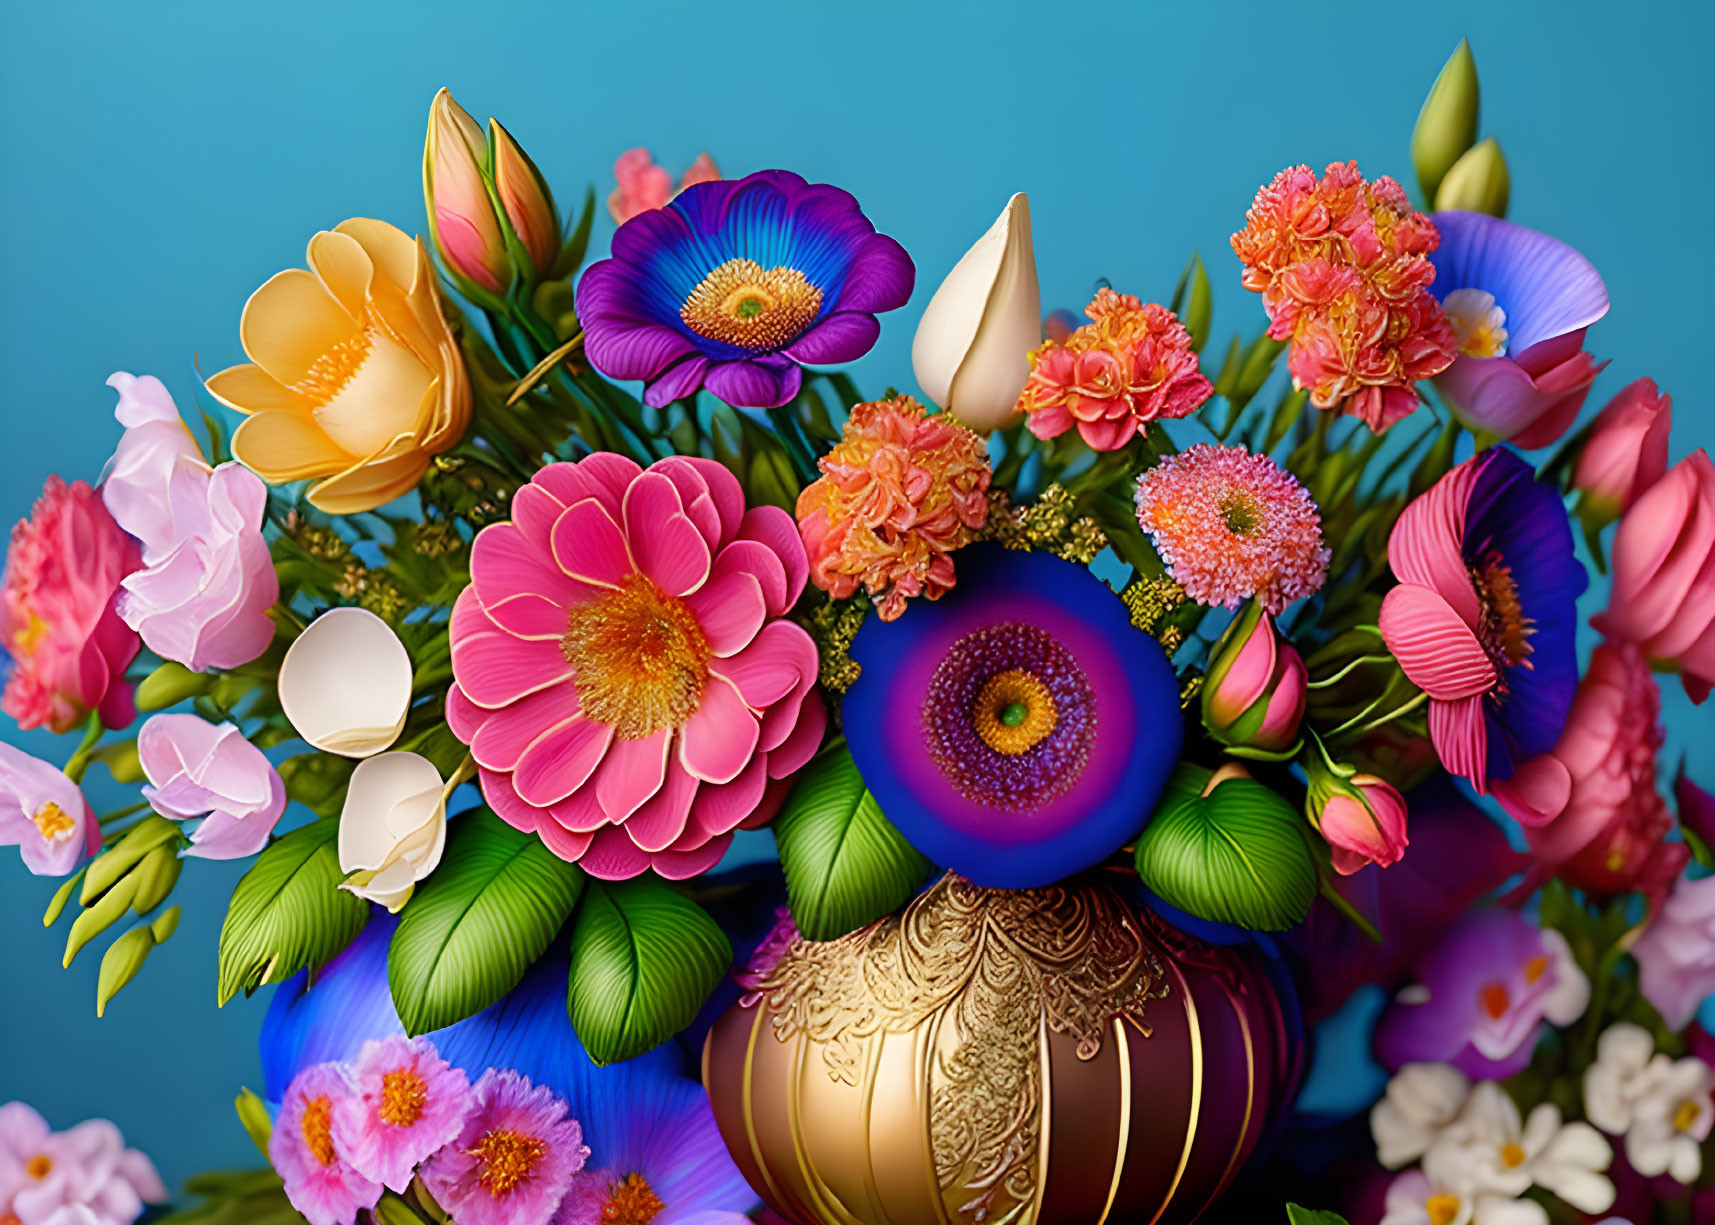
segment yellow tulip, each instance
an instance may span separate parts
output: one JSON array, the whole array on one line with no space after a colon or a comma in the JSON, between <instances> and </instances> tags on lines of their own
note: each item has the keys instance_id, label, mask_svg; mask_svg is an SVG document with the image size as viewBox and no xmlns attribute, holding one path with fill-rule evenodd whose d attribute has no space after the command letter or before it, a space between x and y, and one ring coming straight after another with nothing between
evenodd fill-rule
<instances>
[{"instance_id":1,"label":"yellow tulip","mask_svg":"<svg viewBox=\"0 0 1715 1225\"><path fill-rule=\"evenodd\" d=\"M246 303L240 323L241 341L250 361L210 376L206 387L216 399L248 417L233 437L234 456L272 484L317 478L307 497L312 504L334 515L369 511L410 491L422 477L433 457L458 443L471 421L471 391L457 342L443 314L434 272L424 245L387 223L358 217L314 236L308 246L308 269L286 269L263 284Z\"/></svg>"}]
</instances>

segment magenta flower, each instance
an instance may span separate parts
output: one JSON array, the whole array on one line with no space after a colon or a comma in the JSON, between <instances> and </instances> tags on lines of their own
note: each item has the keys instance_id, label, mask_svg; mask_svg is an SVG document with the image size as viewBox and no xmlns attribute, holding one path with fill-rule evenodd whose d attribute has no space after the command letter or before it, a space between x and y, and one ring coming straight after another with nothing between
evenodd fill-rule
<instances>
[{"instance_id":1,"label":"magenta flower","mask_svg":"<svg viewBox=\"0 0 1715 1225\"><path fill-rule=\"evenodd\" d=\"M1430 290L1439 300L1460 346L1457 358L1434 382L1461 421L1473 430L1484 430L1527 450L1547 446L1560 437L1575 419L1600 368L1582 348L1586 328L1606 314L1610 301L1603 281L1591 263L1569 245L1524 226L1480 213L1447 210L1432 216L1442 240L1430 257L1436 271Z\"/></svg>"},{"instance_id":2,"label":"magenta flower","mask_svg":"<svg viewBox=\"0 0 1715 1225\"><path fill-rule=\"evenodd\" d=\"M357 1172L336 1140L333 1124L337 1109L358 1092L343 1064L325 1063L306 1068L289 1084L270 1138L268 1159L283 1181L286 1194L293 1207L313 1225L354 1225L359 1212L374 1207L383 1191L380 1183Z\"/></svg>"},{"instance_id":3,"label":"magenta flower","mask_svg":"<svg viewBox=\"0 0 1715 1225\"><path fill-rule=\"evenodd\" d=\"M185 854L214 859L242 858L261 851L283 812L287 799L283 780L261 751L231 722L214 725L193 714L159 714L146 721L138 737L139 758L150 785L143 787L143 795L158 814L180 821L204 818L191 836L192 845Z\"/></svg>"},{"instance_id":4,"label":"magenta flower","mask_svg":"<svg viewBox=\"0 0 1715 1225\"><path fill-rule=\"evenodd\" d=\"M627 219L613 237L612 256L589 267L577 286L578 316L586 332L585 350L593 367L612 379L644 381L644 403L659 407L706 387L733 406L760 408L781 407L798 394L802 364L827 364L853 361L871 349L880 332L876 314L904 306L913 288L915 267L899 243L877 232L850 193L780 170L764 170L738 180L712 180L691 184L663 207L647 209Z\"/></svg>"},{"instance_id":5,"label":"magenta flower","mask_svg":"<svg viewBox=\"0 0 1715 1225\"><path fill-rule=\"evenodd\" d=\"M125 1148L120 1131L108 1120L89 1120L61 1133L52 1132L41 1116L26 1104L14 1101L0 1106L0 1222L28 1225L59 1221L101 1225L128 1225L142 1214L146 1202L166 1201L167 1191L149 1159L139 1151Z\"/></svg>"},{"instance_id":6,"label":"magenta flower","mask_svg":"<svg viewBox=\"0 0 1715 1225\"><path fill-rule=\"evenodd\" d=\"M64 876L73 870L84 855L95 855L101 847L101 833L79 786L60 770L12 746L0 742L0 846L17 845L26 868L35 875Z\"/></svg>"},{"instance_id":7,"label":"magenta flower","mask_svg":"<svg viewBox=\"0 0 1715 1225\"><path fill-rule=\"evenodd\" d=\"M442 1060L430 1040L396 1035L364 1042L352 1072L357 1092L336 1104L333 1124L336 1140L356 1170L396 1191L404 1192L418 1166L458 1135L474 1103L466 1073Z\"/></svg>"},{"instance_id":8,"label":"magenta flower","mask_svg":"<svg viewBox=\"0 0 1715 1225\"><path fill-rule=\"evenodd\" d=\"M472 582L458 598L450 624L454 685L446 707L449 725L472 750L486 800L501 817L601 879L626 879L651 868L672 880L695 875L718 862L737 827L765 822L783 797L784 781L816 752L825 729L826 713L813 688L819 666L816 647L804 629L784 618L805 585L809 565L793 519L775 506L746 509L740 483L718 462L686 457L663 458L646 472L624 457L601 452L576 463L552 463L514 497L512 522L485 527L472 546Z\"/></svg>"},{"instance_id":9,"label":"magenta flower","mask_svg":"<svg viewBox=\"0 0 1715 1225\"><path fill-rule=\"evenodd\" d=\"M439 1204L461 1225L547 1225L588 1156L579 1122L568 1117L566 1102L546 1086L537 1087L515 1071L490 1069L475 1083L475 1105L458 1134L420 1169L420 1178Z\"/></svg>"},{"instance_id":10,"label":"magenta flower","mask_svg":"<svg viewBox=\"0 0 1715 1225\"><path fill-rule=\"evenodd\" d=\"M1449 929L1415 966L1415 984L1402 991L1380 1020L1375 1037L1376 1056L1391 1070L1416 1062L1449 1063L1474 1079L1505 1079L1528 1065L1544 1019L1564 1027L1582 1015L1590 997L1590 984L1574 962L1564 937L1553 929L1541 929L1512 911L1491 908L1473 911Z\"/></svg>"},{"instance_id":11,"label":"magenta flower","mask_svg":"<svg viewBox=\"0 0 1715 1225\"><path fill-rule=\"evenodd\" d=\"M238 667L257 658L273 640L274 624L267 612L279 597L278 579L261 527L268 497L262 479L238 462L210 470L159 380L119 373L108 381L121 392L116 417L128 427L111 461L101 490L103 502L120 526L141 544L143 568L125 577L117 612L155 654L195 670Z\"/></svg>"}]
</instances>

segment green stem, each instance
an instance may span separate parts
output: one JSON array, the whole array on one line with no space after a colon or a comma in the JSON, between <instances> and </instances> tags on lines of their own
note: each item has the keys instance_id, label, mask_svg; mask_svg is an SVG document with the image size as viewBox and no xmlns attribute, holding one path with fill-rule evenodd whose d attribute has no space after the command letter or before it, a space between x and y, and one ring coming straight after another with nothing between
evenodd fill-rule
<instances>
[{"instance_id":1,"label":"green stem","mask_svg":"<svg viewBox=\"0 0 1715 1225\"><path fill-rule=\"evenodd\" d=\"M1382 699L1378 699L1367 706L1350 720L1328 733L1329 738L1347 733L1360 734L1382 726L1413 711L1427 702L1428 694L1420 691L1416 696L1383 716L1362 723L1354 728L1353 724L1360 720L1378 705Z\"/></svg>"},{"instance_id":2,"label":"green stem","mask_svg":"<svg viewBox=\"0 0 1715 1225\"><path fill-rule=\"evenodd\" d=\"M1332 686L1359 667L1374 663L1387 663L1392 661L1392 655L1364 655L1353 660L1344 667L1325 679L1307 682L1306 688L1320 689Z\"/></svg>"},{"instance_id":3,"label":"green stem","mask_svg":"<svg viewBox=\"0 0 1715 1225\"><path fill-rule=\"evenodd\" d=\"M64 772L69 779L75 783L81 782L91 760L93 750L103 732L103 726L98 714L92 712L86 721L83 738L64 768Z\"/></svg>"}]
</instances>

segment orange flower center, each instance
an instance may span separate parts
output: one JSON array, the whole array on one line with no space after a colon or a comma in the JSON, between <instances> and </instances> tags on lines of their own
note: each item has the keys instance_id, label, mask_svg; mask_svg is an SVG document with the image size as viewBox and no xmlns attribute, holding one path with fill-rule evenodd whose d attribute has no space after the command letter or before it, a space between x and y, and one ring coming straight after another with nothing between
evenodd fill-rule
<instances>
[{"instance_id":1,"label":"orange flower center","mask_svg":"<svg viewBox=\"0 0 1715 1225\"><path fill-rule=\"evenodd\" d=\"M1497 1020L1506 1014L1510 1006L1510 996L1505 984L1493 982L1482 987L1479 993L1480 1001L1483 1010L1492 1020Z\"/></svg>"},{"instance_id":2,"label":"orange flower center","mask_svg":"<svg viewBox=\"0 0 1715 1225\"><path fill-rule=\"evenodd\" d=\"M1461 1204L1459 1196L1443 1193L1430 1196L1424 1203L1431 1225L1452 1225L1459 1215Z\"/></svg>"},{"instance_id":3,"label":"orange flower center","mask_svg":"<svg viewBox=\"0 0 1715 1225\"><path fill-rule=\"evenodd\" d=\"M561 651L573 670L578 701L587 717L612 726L619 740L641 739L663 729L681 727L697 709L707 680L711 652L689 606L640 575L627 576L620 587L570 609Z\"/></svg>"},{"instance_id":4,"label":"orange flower center","mask_svg":"<svg viewBox=\"0 0 1715 1225\"><path fill-rule=\"evenodd\" d=\"M37 1153L29 1158L25 1165L25 1172L32 1180L41 1181L47 1178L54 1168L54 1163L51 1157L45 1153Z\"/></svg>"},{"instance_id":5,"label":"orange flower center","mask_svg":"<svg viewBox=\"0 0 1715 1225\"><path fill-rule=\"evenodd\" d=\"M1680 1131L1690 1131L1698 1121L1701 1116L1703 1108L1703 1103L1688 1097L1679 1104L1673 1116L1673 1122L1676 1129Z\"/></svg>"},{"instance_id":6,"label":"orange flower center","mask_svg":"<svg viewBox=\"0 0 1715 1225\"><path fill-rule=\"evenodd\" d=\"M700 335L747 350L764 351L785 347L817 318L823 294L797 269L781 266L765 270L752 259L730 259L710 272L691 292L679 312L683 322Z\"/></svg>"},{"instance_id":7,"label":"orange flower center","mask_svg":"<svg viewBox=\"0 0 1715 1225\"><path fill-rule=\"evenodd\" d=\"M1499 672L1514 666L1531 667L1528 658L1532 651L1529 640L1534 631L1534 622L1524 614L1516 582L1508 566L1496 555L1492 555L1481 565L1467 568L1480 604L1480 620L1477 637Z\"/></svg>"},{"instance_id":8,"label":"orange flower center","mask_svg":"<svg viewBox=\"0 0 1715 1225\"><path fill-rule=\"evenodd\" d=\"M983 741L997 752L1011 756L1026 752L1052 733L1058 721L1058 713L1051 693L1039 678L1022 669L1009 669L992 676L979 691L973 705L974 728Z\"/></svg>"},{"instance_id":9,"label":"orange flower center","mask_svg":"<svg viewBox=\"0 0 1715 1225\"><path fill-rule=\"evenodd\" d=\"M1500 1158L1504 1167L1508 1169L1516 1169L1524 1164L1527 1158L1525 1150L1518 1144L1509 1142L1503 1145L1500 1150Z\"/></svg>"},{"instance_id":10,"label":"orange flower center","mask_svg":"<svg viewBox=\"0 0 1715 1225\"><path fill-rule=\"evenodd\" d=\"M316 420L335 443L352 455L367 458L415 427L418 410L435 376L404 341L393 333L375 312L366 310L358 329L324 349L292 388L311 404Z\"/></svg>"},{"instance_id":11,"label":"orange flower center","mask_svg":"<svg viewBox=\"0 0 1715 1225\"><path fill-rule=\"evenodd\" d=\"M331 1134L332 1103L330 1098L325 1095L306 1101L301 1119L300 1128L305 1145L318 1162L325 1167L335 1164L337 1157Z\"/></svg>"},{"instance_id":12,"label":"orange flower center","mask_svg":"<svg viewBox=\"0 0 1715 1225\"><path fill-rule=\"evenodd\" d=\"M383 1123L398 1127L410 1127L422 1117L427 1101L427 1085L421 1074L411 1067L402 1067L383 1074L381 1102L376 1113Z\"/></svg>"},{"instance_id":13,"label":"orange flower center","mask_svg":"<svg viewBox=\"0 0 1715 1225\"><path fill-rule=\"evenodd\" d=\"M49 800L39 808L34 815L33 820L43 839L51 843L62 842L71 836L76 829L76 822L55 803Z\"/></svg>"},{"instance_id":14,"label":"orange flower center","mask_svg":"<svg viewBox=\"0 0 1715 1225\"><path fill-rule=\"evenodd\" d=\"M1548 970L1549 962L1547 956L1539 955L1530 960L1525 967L1525 974L1527 983L1534 984L1541 979Z\"/></svg>"},{"instance_id":15,"label":"orange flower center","mask_svg":"<svg viewBox=\"0 0 1715 1225\"><path fill-rule=\"evenodd\" d=\"M486 1133L468 1153L477 1159L480 1169L478 1182L494 1198L504 1196L528 1178L547 1153L547 1143L542 1139L509 1129L494 1129Z\"/></svg>"},{"instance_id":16,"label":"orange flower center","mask_svg":"<svg viewBox=\"0 0 1715 1225\"><path fill-rule=\"evenodd\" d=\"M600 1219L603 1225L649 1225L666 1206L641 1174L633 1172L614 1184L607 1201L602 1207Z\"/></svg>"}]
</instances>

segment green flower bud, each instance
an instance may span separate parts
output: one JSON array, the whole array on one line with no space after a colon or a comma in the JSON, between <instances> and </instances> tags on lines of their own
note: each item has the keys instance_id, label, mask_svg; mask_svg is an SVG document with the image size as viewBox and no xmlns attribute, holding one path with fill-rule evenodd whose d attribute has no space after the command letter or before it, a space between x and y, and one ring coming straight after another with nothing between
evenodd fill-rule
<instances>
[{"instance_id":1,"label":"green flower bud","mask_svg":"<svg viewBox=\"0 0 1715 1225\"><path fill-rule=\"evenodd\" d=\"M155 946L153 934L145 925L125 933L110 946L104 955L99 969L97 991L97 1017L103 1016L106 1005L116 993L131 981Z\"/></svg>"},{"instance_id":2,"label":"green flower bud","mask_svg":"<svg viewBox=\"0 0 1715 1225\"><path fill-rule=\"evenodd\" d=\"M161 665L138 685L135 695L135 703L140 711L147 712L162 710L206 692L215 679L212 675L195 672L175 662L166 662Z\"/></svg>"},{"instance_id":3,"label":"green flower bud","mask_svg":"<svg viewBox=\"0 0 1715 1225\"><path fill-rule=\"evenodd\" d=\"M1425 201L1436 201L1438 189L1451 168L1476 141L1478 128L1480 92L1477 72L1468 41L1462 40L1439 74L1424 103L1414 128L1411 143L1411 154Z\"/></svg>"},{"instance_id":4,"label":"green flower bud","mask_svg":"<svg viewBox=\"0 0 1715 1225\"><path fill-rule=\"evenodd\" d=\"M1501 217L1505 216L1509 200L1510 180L1505 158L1497 141L1491 136L1470 149L1456 161L1444 178L1434 198L1436 210L1458 209Z\"/></svg>"}]
</instances>

